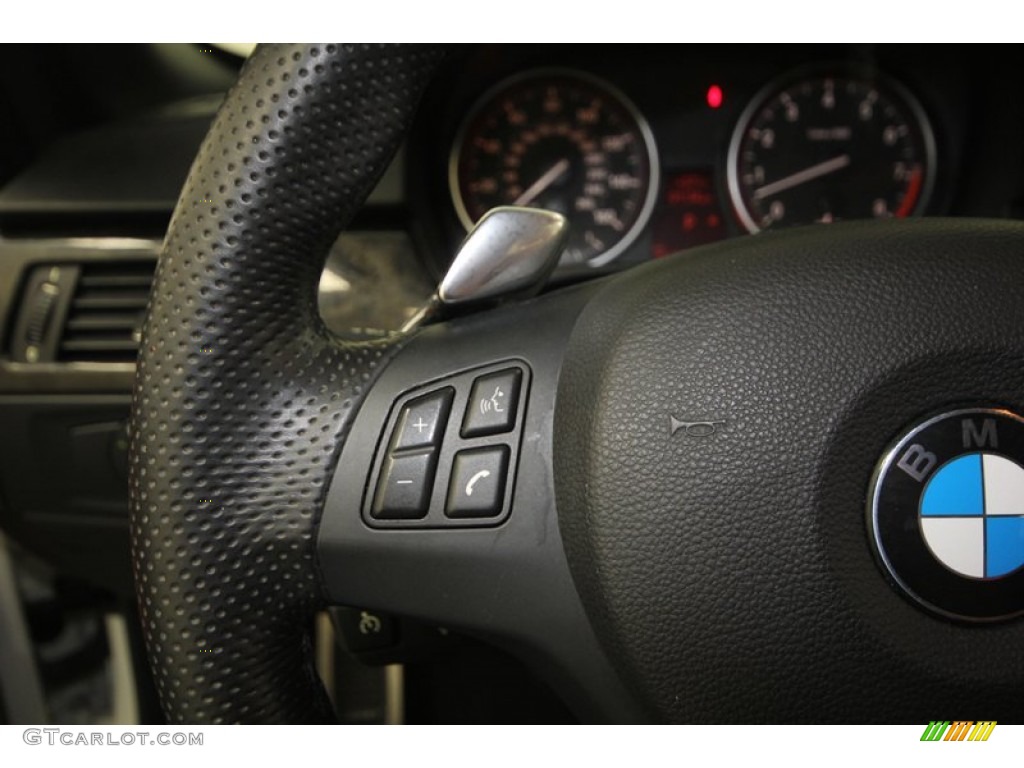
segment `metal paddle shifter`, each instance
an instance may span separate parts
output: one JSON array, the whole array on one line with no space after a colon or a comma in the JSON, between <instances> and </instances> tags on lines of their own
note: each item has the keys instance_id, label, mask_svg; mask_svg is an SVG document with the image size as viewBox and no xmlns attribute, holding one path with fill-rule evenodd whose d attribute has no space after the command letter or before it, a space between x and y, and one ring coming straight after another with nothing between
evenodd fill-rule
<instances>
[{"instance_id":1,"label":"metal paddle shifter","mask_svg":"<svg viewBox=\"0 0 1024 768\"><path fill-rule=\"evenodd\" d=\"M410 332L440 313L442 307L461 307L500 299L528 297L538 293L557 264L569 234L568 220L559 213L531 208L508 206L493 209L484 215L463 241L439 287L422 309L402 326L402 332Z\"/></svg>"}]
</instances>

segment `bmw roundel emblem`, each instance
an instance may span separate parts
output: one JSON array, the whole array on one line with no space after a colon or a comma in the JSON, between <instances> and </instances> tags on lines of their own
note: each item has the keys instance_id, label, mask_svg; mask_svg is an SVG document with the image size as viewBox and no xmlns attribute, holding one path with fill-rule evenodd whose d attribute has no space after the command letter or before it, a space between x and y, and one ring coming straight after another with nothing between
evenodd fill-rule
<instances>
[{"instance_id":1,"label":"bmw roundel emblem","mask_svg":"<svg viewBox=\"0 0 1024 768\"><path fill-rule=\"evenodd\" d=\"M994 621L1024 613L1024 419L1006 410L976 408L950 412L929 419L910 430L885 455L873 479L868 511L871 539L881 563L896 585L924 607L949 617L978 621Z\"/></svg>"}]
</instances>

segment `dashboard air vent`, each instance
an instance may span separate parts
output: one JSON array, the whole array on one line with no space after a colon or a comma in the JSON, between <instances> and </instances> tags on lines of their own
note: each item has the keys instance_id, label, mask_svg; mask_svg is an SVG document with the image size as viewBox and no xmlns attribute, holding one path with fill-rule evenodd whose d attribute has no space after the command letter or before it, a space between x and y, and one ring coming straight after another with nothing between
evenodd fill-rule
<instances>
[{"instance_id":1,"label":"dashboard air vent","mask_svg":"<svg viewBox=\"0 0 1024 768\"><path fill-rule=\"evenodd\" d=\"M76 287L69 306L57 352L57 360L64 362L134 362L137 355L142 322L155 270L155 261L151 260L83 263Z\"/></svg>"}]
</instances>

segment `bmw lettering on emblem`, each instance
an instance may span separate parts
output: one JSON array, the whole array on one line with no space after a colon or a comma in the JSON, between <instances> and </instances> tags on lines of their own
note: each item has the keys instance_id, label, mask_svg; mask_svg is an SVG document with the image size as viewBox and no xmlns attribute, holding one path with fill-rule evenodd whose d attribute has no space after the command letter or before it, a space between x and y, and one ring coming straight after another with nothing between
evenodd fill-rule
<instances>
[{"instance_id":1,"label":"bmw lettering on emblem","mask_svg":"<svg viewBox=\"0 0 1024 768\"><path fill-rule=\"evenodd\" d=\"M887 453L874 477L867 511L872 543L886 571L898 586L921 605L949 617L978 621L1006 619L1024 613L1024 419L1006 410L970 409L947 413L928 420L912 429Z\"/></svg>"}]
</instances>

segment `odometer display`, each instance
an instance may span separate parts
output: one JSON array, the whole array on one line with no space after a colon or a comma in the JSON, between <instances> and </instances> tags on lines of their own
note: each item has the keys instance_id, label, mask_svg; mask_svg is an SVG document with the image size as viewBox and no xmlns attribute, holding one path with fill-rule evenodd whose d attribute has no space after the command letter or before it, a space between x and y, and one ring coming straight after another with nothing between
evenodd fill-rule
<instances>
[{"instance_id":1,"label":"odometer display","mask_svg":"<svg viewBox=\"0 0 1024 768\"><path fill-rule=\"evenodd\" d=\"M571 73L541 71L514 78L498 86L475 107L456 140L451 162L450 183L456 211L467 230L492 207L507 205L536 207L563 213L570 221L570 236L561 264L600 267L614 260L635 240L651 215L657 187L656 153L650 129L634 107L612 87L591 77Z\"/></svg>"},{"instance_id":2,"label":"odometer display","mask_svg":"<svg viewBox=\"0 0 1024 768\"><path fill-rule=\"evenodd\" d=\"M744 112L733 136L728 159L729 191L742 224L752 232L769 228L867 218L907 217L924 211L934 179L935 152L933 135L924 111L908 92L889 80L848 75L788 79L763 91Z\"/></svg>"}]
</instances>

